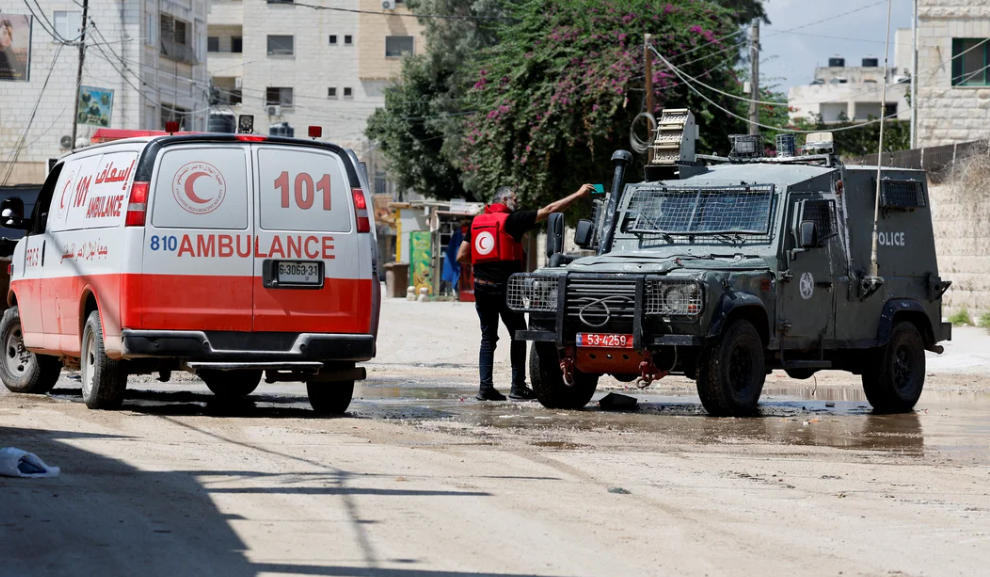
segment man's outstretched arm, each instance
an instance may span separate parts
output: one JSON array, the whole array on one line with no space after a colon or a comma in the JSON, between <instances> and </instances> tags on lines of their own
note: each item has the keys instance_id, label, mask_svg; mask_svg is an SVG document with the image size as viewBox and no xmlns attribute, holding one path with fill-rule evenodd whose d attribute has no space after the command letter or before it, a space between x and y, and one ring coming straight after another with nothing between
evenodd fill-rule
<instances>
[{"instance_id":1,"label":"man's outstretched arm","mask_svg":"<svg viewBox=\"0 0 990 577\"><path fill-rule=\"evenodd\" d=\"M538 222L546 221L551 213L557 212L561 212L565 210L580 199L591 194L593 190L593 186L589 184L584 184L578 191L562 199L556 201L538 210L536 220Z\"/></svg>"}]
</instances>

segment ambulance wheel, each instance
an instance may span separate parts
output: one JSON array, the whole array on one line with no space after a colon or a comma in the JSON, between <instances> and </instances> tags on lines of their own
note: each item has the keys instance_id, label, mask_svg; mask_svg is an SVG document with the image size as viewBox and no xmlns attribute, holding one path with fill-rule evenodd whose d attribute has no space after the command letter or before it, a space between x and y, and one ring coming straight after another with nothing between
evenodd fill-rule
<instances>
[{"instance_id":1,"label":"ambulance wheel","mask_svg":"<svg viewBox=\"0 0 990 577\"><path fill-rule=\"evenodd\" d=\"M99 312L94 310L89 316L83 331L81 365L82 395L85 403L90 409L117 409L122 405L127 379L127 373L123 363L109 358L106 354Z\"/></svg>"},{"instance_id":2,"label":"ambulance wheel","mask_svg":"<svg viewBox=\"0 0 990 577\"><path fill-rule=\"evenodd\" d=\"M62 367L60 360L55 357L31 353L24 346L18 308L14 306L7 309L0 320L0 340L4 347L4 357L0 367L0 378L9 391L19 393L42 394L50 392L56 384Z\"/></svg>"},{"instance_id":3,"label":"ambulance wheel","mask_svg":"<svg viewBox=\"0 0 990 577\"><path fill-rule=\"evenodd\" d=\"M575 367L573 370L574 382L573 386L566 386L560 366L559 355L554 344L533 342L530 352L530 376L534 391L539 401L544 407L554 409L581 409L590 401L597 387L599 376L583 373Z\"/></svg>"},{"instance_id":4,"label":"ambulance wheel","mask_svg":"<svg viewBox=\"0 0 990 577\"><path fill-rule=\"evenodd\" d=\"M353 395L354 381L329 382L307 382L307 391L310 404L316 413L326 415L339 415L344 413L350 404Z\"/></svg>"},{"instance_id":5,"label":"ambulance wheel","mask_svg":"<svg viewBox=\"0 0 990 577\"><path fill-rule=\"evenodd\" d=\"M703 406L711 416L742 416L750 414L756 410L766 377L763 346L760 336L752 324L744 320L739 320L726 327L720 335L709 342L699 356L697 371L697 390Z\"/></svg>"},{"instance_id":6,"label":"ambulance wheel","mask_svg":"<svg viewBox=\"0 0 990 577\"><path fill-rule=\"evenodd\" d=\"M262 376L262 370L247 370L219 371L206 370L198 372L198 376L205 382L207 386L217 397L225 399L235 399L244 397L252 393L259 386Z\"/></svg>"},{"instance_id":7,"label":"ambulance wheel","mask_svg":"<svg viewBox=\"0 0 990 577\"><path fill-rule=\"evenodd\" d=\"M919 399L923 389L926 372L926 359L923 339L916 326L909 322L901 322L894 325L887 346L876 350L872 359L868 362L862 375L862 381L866 397L877 413L903 413L911 411Z\"/></svg>"}]
</instances>

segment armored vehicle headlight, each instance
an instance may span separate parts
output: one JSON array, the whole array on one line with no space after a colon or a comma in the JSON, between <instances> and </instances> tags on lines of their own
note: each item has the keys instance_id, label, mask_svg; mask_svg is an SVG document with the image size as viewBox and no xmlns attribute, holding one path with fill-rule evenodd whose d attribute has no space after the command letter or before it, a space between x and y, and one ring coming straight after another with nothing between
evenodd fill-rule
<instances>
[{"instance_id":1,"label":"armored vehicle headlight","mask_svg":"<svg viewBox=\"0 0 990 577\"><path fill-rule=\"evenodd\" d=\"M522 312L553 312L557 310L559 283L557 278L546 276L523 274L517 274L510 277L507 290L507 304L510 309Z\"/></svg>"},{"instance_id":2,"label":"armored vehicle headlight","mask_svg":"<svg viewBox=\"0 0 990 577\"><path fill-rule=\"evenodd\" d=\"M655 280L647 284L646 313L653 315L678 316L694 316L701 312L703 304L701 287L695 282L674 282Z\"/></svg>"}]
</instances>

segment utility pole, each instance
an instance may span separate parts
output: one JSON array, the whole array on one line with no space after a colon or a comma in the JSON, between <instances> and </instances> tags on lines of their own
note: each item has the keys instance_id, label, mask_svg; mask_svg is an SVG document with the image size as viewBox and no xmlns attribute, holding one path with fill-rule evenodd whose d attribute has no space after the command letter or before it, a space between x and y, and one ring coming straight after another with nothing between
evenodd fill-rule
<instances>
[{"instance_id":1,"label":"utility pole","mask_svg":"<svg viewBox=\"0 0 990 577\"><path fill-rule=\"evenodd\" d=\"M81 85L86 47L85 41L88 18L88 0L82 0L82 28L79 43L79 52L75 98L72 107L73 112L72 141L71 147L74 150L76 146L77 130L78 126L78 113Z\"/></svg>"},{"instance_id":2,"label":"utility pole","mask_svg":"<svg viewBox=\"0 0 990 577\"><path fill-rule=\"evenodd\" d=\"M755 18L753 23L751 33L750 54L751 62L750 97L751 101L749 107L749 135L760 135L760 130L758 125L759 119L759 110L757 102L759 99L759 57L760 25L759 18Z\"/></svg>"},{"instance_id":3,"label":"utility pole","mask_svg":"<svg viewBox=\"0 0 990 577\"><path fill-rule=\"evenodd\" d=\"M646 33L644 37L645 84L646 86L646 112L652 115L654 108L654 93L653 88L652 65L653 58L650 41L651 41L651 34ZM648 162L652 163L654 152L653 144L654 138L654 128L650 126L649 121L647 119L648 136L647 143Z\"/></svg>"},{"instance_id":4,"label":"utility pole","mask_svg":"<svg viewBox=\"0 0 990 577\"><path fill-rule=\"evenodd\" d=\"M911 103L910 146L913 149L918 148L918 64L919 59L918 46L919 29L918 8L918 0L914 0L913 7L913 42L911 84Z\"/></svg>"}]
</instances>

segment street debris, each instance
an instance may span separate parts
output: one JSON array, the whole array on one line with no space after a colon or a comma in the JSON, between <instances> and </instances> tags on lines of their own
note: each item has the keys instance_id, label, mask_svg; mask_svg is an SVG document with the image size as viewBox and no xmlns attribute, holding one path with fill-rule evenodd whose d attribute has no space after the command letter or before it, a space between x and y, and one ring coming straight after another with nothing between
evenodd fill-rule
<instances>
[{"instance_id":1,"label":"street debris","mask_svg":"<svg viewBox=\"0 0 990 577\"><path fill-rule=\"evenodd\" d=\"M638 400L633 397L621 394L611 392L599 400L599 406L602 410L609 411L628 411L638 409Z\"/></svg>"},{"instance_id":2,"label":"street debris","mask_svg":"<svg viewBox=\"0 0 990 577\"><path fill-rule=\"evenodd\" d=\"M30 478L44 478L55 477L60 474L60 468L46 465L43 461L34 454L12 447L0 449L0 476Z\"/></svg>"}]
</instances>

